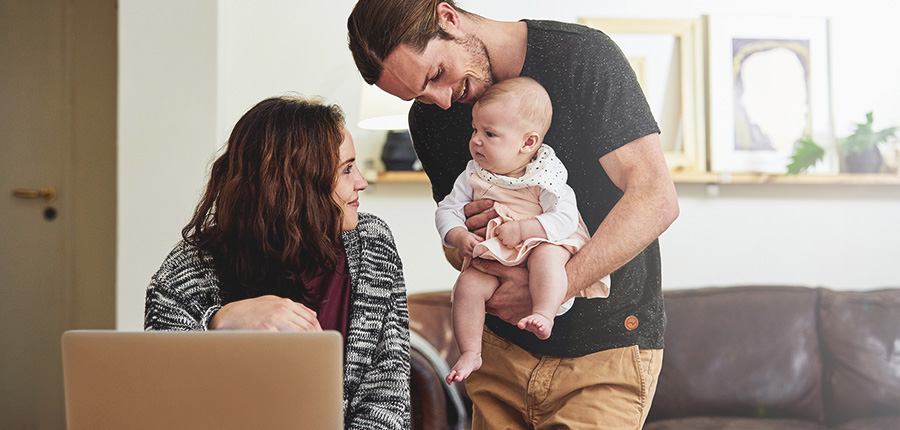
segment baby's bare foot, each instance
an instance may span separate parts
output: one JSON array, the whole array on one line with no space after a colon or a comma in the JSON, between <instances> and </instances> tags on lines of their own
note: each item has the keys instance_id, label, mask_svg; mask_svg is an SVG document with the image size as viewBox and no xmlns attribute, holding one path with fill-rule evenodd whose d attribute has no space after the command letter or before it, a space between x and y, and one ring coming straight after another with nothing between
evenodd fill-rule
<instances>
[{"instance_id":1,"label":"baby's bare foot","mask_svg":"<svg viewBox=\"0 0 900 430\"><path fill-rule=\"evenodd\" d=\"M449 386L454 382L460 382L464 380L473 372L479 369L482 364L482 358L480 352L463 352L449 374L447 375L446 380Z\"/></svg>"},{"instance_id":2,"label":"baby's bare foot","mask_svg":"<svg viewBox=\"0 0 900 430\"><path fill-rule=\"evenodd\" d=\"M553 325L553 320L536 313L521 319L518 323L517 326L521 329L529 331L535 334L539 339L544 340L550 337Z\"/></svg>"}]
</instances>

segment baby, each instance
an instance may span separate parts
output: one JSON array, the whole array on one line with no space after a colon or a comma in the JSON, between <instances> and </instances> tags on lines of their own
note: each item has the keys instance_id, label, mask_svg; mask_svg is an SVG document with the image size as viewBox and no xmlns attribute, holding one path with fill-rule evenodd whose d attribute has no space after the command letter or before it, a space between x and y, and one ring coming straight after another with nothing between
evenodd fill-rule
<instances>
[{"instance_id":1,"label":"baby","mask_svg":"<svg viewBox=\"0 0 900 430\"><path fill-rule=\"evenodd\" d=\"M473 158L457 179L450 194L440 202L436 214L436 224L445 246L460 250L464 258L462 270L453 289L453 324L461 356L446 379L448 384L461 381L481 367L481 335L484 322L485 304L499 285L499 279L469 266L472 258L492 259L508 266L528 265L529 287L533 305L532 313L518 321L518 327L531 332L541 339L550 338L555 317L570 307L562 307L567 291L566 262L591 238L578 212L574 192L566 183L567 171L552 149L542 142L552 119L552 104L546 90L533 79L521 77L503 81L489 87L472 108L473 128L469 149ZM466 229L464 205L477 199L492 199L497 216L488 223L484 239ZM608 276L581 293L584 297L608 297L610 281Z\"/></svg>"}]
</instances>

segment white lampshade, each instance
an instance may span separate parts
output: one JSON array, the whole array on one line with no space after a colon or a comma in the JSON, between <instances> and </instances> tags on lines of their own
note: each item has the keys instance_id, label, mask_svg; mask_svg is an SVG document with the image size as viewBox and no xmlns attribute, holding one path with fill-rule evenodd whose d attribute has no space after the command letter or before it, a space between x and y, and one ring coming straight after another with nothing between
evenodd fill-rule
<instances>
[{"instance_id":1,"label":"white lampshade","mask_svg":"<svg viewBox=\"0 0 900 430\"><path fill-rule=\"evenodd\" d=\"M374 130L408 130L408 114L412 101L405 101L385 92L376 86L367 84L363 81L361 89L359 119L358 126L363 129Z\"/></svg>"}]
</instances>

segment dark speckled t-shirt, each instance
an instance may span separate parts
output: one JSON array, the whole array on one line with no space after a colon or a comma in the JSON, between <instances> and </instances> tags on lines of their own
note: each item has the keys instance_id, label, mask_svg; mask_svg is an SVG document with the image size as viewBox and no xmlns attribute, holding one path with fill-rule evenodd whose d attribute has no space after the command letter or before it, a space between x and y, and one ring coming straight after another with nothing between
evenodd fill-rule
<instances>
[{"instance_id":1,"label":"dark speckled t-shirt","mask_svg":"<svg viewBox=\"0 0 900 430\"><path fill-rule=\"evenodd\" d=\"M598 161L601 157L630 142L659 130L633 72L619 48L604 33L580 25L548 21L527 21L528 31L526 59L520 76L532 77L546 88L553 103L553 119L545 141L552 146L569 171L568 183L576 193L579 210L590 231L594 232L623 194L611 181ZM556 318L552 336L544 341L492 315L487 315L486 324L494 333L533 353L566 357L576 357L607 349L635 345L645 348L662 348L665 319L661 288L659 242L655 240L636 257L612 274L611 294L607 299L576 299L574 306L565 314ZM455 179L464 169L469 159L468 142L471 132L471 105L455 103L446 111L436 106L415 102L410 112L410 130L418 156L431 182L435 201L439 201L451 191Z\"/></svg>"}]
</instances>

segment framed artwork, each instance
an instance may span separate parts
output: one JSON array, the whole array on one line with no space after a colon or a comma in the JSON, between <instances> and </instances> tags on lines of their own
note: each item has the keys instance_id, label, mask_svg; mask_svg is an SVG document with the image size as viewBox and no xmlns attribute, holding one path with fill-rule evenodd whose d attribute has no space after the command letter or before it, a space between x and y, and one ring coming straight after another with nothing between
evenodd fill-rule
<instances>
[{"instance_id":1,"label":"framed artwork","mask_svg":"<svg viewBox=\"0 0 900 430\"><path fill-rule=\"evenodd\" d=\"M829 84L828 21L823 18L777 16L768 17L726 16L704 16L708 45L710 162L713 172L756 172L785 173L797 141L807 136L821 144L831 142L833 138ZM833 173L833 167L821 162L810 173Z\"/></svg>"},{"instance_id":2,"label":"framed artwork","mask_svg":"<svg viewBox=\"0 0 900 430\"><path fill-rule=\"evenodd\" d=\"M580 18L580 23L603 31L620 47L632 66L661 130L660 137L668 166L672 172L703 172L707 170L705 96L704 41L702 19L640 19L618 18Z\"/></svg>"}]
</instances>

